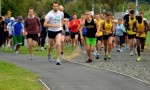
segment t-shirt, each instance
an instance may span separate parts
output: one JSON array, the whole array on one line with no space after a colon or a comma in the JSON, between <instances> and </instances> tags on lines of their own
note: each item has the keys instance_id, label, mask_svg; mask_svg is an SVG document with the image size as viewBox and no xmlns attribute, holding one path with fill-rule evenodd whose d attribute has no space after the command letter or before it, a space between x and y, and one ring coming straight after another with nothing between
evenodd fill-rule
<instances>
[{"instance_id":1,"label":"t-shirt","mask_svg":"<svg viewBox=\"0 0 150 90\"><path fill-rule=\"evenodd\" d=\"M14 22L12 26L12 35L14 36L18 36L22 35L22 31L24 30L24 26L23 23L19 22Z\"/></svg>"},{"instance_id":2,"label":"t-shirt","mask_svg":"<svg viewBox=\"0 0 150 90\"><path fill-rule=\"evenodd\" d=\"M71 32L75 33L79 31L78 28L78 27L80 24L80 20L76 19L77 20L73 20L69 23L69 27L71 30Z\"/></svg>"},{"instance_id":3,"label":"t-shirt","mask_svg":"<svg viewBox=\"0 0 150 90\"><path fill-rule=\"evenodd\" d=\"M26 28L24 28L26 32L27 30L27 33L32 34L36 34L40 33L40 22L38 18L39 17L35 17L31 18L28 17L26 18L24 23L25 27Z\"/></svg>"},{"instance_id":4,"label":"t-shirt","mask_svg":"<svg viewBox=\"0 0 150 90\"><path fill-rule=\"evenodd\" d=\"M48 28L49 31L51 31L55 32L60 31L63 29L62 26L62 20L64 17L64 16L63 12L59 11L55 12L52 10L46 15L45 20L47 20L49 24L58 24L61 26L59 28L49 27Z\"/></svg>"},{"instance_id":5,"label":"t-shirt","mask_svg":"<svg viewBox=\"0 0 150 90\"><path fill-rule=\"evenodd\" d=\"M7 24L7 30L8 30L10 35L12 35L12 29L11 25L12 27L12 22L11 22Z\"/></svg>"}]
</instances>

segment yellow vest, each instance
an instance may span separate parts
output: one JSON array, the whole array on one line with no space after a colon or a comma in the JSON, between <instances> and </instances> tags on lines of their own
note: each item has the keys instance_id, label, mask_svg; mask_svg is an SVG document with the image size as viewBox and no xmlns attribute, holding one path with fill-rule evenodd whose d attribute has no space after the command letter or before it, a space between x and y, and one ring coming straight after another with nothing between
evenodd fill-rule
<instances>
[{"instance_id":1,"label":"yellow vest","mask_svg":"<svg viewBox=\"0 0 150 90\"><path fill-rule=\"evenodd\" d=\"M113 33L112 29L113 27L113 23L111 21L110 23L106 22L104 24L104 28L106 32L102 33L105 35L108 35Z\"/></svg>"},{"instance_id":2,"label":"yellow vest","mask_svg":"<svg viewBox=\"0 0 150 90\"><path fill-rule=\"evenodd\" d=\"M103 34L103 33L100 29L98 32L98 36L102 36ZM100 19L97 21L100 26L101 24L103 21L104 20Z\"/></svg>"},{"instance_id":3,"label":"yellow vest","mask_svg":"<svg viewBox=\"0 0 150 90\"><path fill-rule=\"evenodd\" d=\"M141 24L140 25L137 21L136 23L137 31L136 36L139 37L146 38L146 34L144 30L145 30L145 27L143 19ZM140 33L137 32L144 32L140 34Z\"/></svg>"},{"instance_id":4,"label":"yellow vest","mask_svg":"<svg viewBox=\"0 0 150 90\"><path fill-rule=\"evenodd\" d=\"M129 26L130 30L127 30L127 33L130 35L135 35L137 33L132 31L134 30L132 30L133 28L133 24L136 20L136 19L135 15L133 20L132 21L129 15Z\"/></svg>"}]
</instances>

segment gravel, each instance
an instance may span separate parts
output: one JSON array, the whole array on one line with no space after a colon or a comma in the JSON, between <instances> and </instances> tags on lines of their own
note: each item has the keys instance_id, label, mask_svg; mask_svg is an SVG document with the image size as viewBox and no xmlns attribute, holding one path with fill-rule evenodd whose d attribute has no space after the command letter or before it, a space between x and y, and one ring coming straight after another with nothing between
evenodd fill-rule
<instances>
[{"instance_id":1,"label":"gravel","mask_svg":"<svg viewBox=\"0 0 150 90\"><path fill-rule=\"evenodd\" d=\"M113 59L105 61L104 62L103 56L104 58L104 51L102 50L101 52L100 59L96 59L96 58L93 54L93 60L94 60L93 62L89 64L88 64L84 62L88 59L87 54L84 54L82 50L78 47L74 52L72 56L67 58L69 59L67 60L71 60L72 62L82 64L88 66L97 67L101 69L110 70L114 72L120 73L125 75L134 77L144 81L150 83L150 49L146 48L145 47L145 51L141 53L142 61L138 62L137 60L136 62L137 56L138 55L130 56L129 53L130 55L129 50L125 50L124 48L123 52L117 52L117 48L114 48L111 53L111 58Z\"/></svg>"}]
</instances>

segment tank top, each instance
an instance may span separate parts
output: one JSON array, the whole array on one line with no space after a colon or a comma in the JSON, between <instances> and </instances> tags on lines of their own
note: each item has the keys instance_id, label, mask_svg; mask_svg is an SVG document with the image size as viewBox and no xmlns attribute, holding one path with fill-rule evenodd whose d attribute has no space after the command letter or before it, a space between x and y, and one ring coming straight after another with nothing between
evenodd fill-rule
<instances>
[{"instance_id":1,"label":"tank top","mask_svg":"<svg viewBox=\"0 0 150 90\"><path fill-rule=\"evenodd\" d=\"M142 19L142 23L140 23L136 22L137 31L136 35L137 37L141 37L146 38L146 33L144 31L145 29L144 21ZM139 31L143 32L142 34L138 33Z\"/></svg>"},{"instance_id":2,"label":"tank top","mask_svg":"<svg viewBox=\"0 0 150 90\"><path fill-rule=\"evenodd\" d=\"M95 38L95 35L97 31L96 24L94 23L94 19L92 19L90 23L86 21L88 20L85 20L85 26L87 30L86 37L91 38Z\"/></svg>"},{"instance_id":3,"label":"tank top","mask_svg":"<svg viewBox=\"0 0 150 90\"><path fill-rule=\"evenodd\" d=\"M104 24L104 30L109 32L105 32L102 34L107 35L112 34L113 33L112 29L113 27L113 23L111 22L109 23L105 21Z\"/></svg>"},{"instance_id":4,"label":"tank top","mask_svg":"<svg viewBox=\"0 0 150 90\"><path fill-rule=\"evenodd\" d=\"M135 35L137 33L132 31L134 30L132 30L133 28L133 24L136 20L136 19L135 15L133 21L129 15L129 26L130 30L127 30L127 33L130 35Z\"/></svg>"},{"instance_id":5,"label":"tank top","mask_svg":"<svg viewBox=\"0 0 150 90\"><path fill-rule=\"evenodd\" d=\"M102 36L103 34L103 33L100 29L98 32L98 36ZM99 26L103 21L102 19L99 19L98 22Z\"/></svg>"}]
</instances>

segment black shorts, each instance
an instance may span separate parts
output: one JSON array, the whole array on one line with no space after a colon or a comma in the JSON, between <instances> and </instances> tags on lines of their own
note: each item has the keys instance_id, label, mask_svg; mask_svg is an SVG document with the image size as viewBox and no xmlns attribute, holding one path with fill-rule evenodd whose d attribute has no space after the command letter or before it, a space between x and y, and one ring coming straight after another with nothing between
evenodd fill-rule
<instances>
[{"instance_id":1,"label":"black shorts","mask_svg":"<svg viewBox=\"0 0 150 90\"><path fill-rule=\"evenodd\" d=\"M146 40L146 38L138 37L135 38L138 39L142 42L145 42Z\"/></svg>"},{"instance_id":2,"label":"black shorts","mask_svg":"<svg viewBox=\"0 0 150 90\"><path fill-rule=\"evenodd\" d=\"M30 34L28 33L26 37L27 37L27 39L31 38L33 40L38 42L38 38L39 40L38 35L39 34Z\"/></svg>"},{"instance_id":3,"label":"black shorts","mask_svg":"<svg viewBox=\"0 0 150 90\"><path fill-rule=\"evenodd\" d=\"M5 31L4 33L4 37L7 38L9 38L9 31Z\"/></svg>"},{"instance_id":4,"label":"black shorts","mask_svg":"<svg viewBox=\"0 0 150 90\"><path fill-rule=\"evenodd\" d=\"M58 31L55 32L53 31L48 31L48 35L49 39L55 39L58 34L60 33L61 35L62 30Z\"/></svg>"},{"instance_id":5,"label":"black shorts","mask_svg":"<svg viewBox=\"0 0 150 90\"><path fill-rule=\"evenodd\" d=\"M74 39L75 37L75 35L79 35L79 32L73 33L72 31L71 34L71 39Z\"/></svg>"},{"instance_id":6,"label":"black shorts","mask_svg":"<svg viewBox=\"0 0 150 90\"><path fill-rule=\"evenodd\" d=\"M12 35L9 35L9 38L12 39Z\"/></svg>"},{"instance_id":7,"label":"black shorts","mask_svg":"<svg viewBox=\"0 0 150 90\"><path fill-rule=\"evenodd\" d=\"M70 36L70 32L66 32L65 35L66 36Z\"/></svg>"},{"instance_id":8,"label":"black shorts","mask_svg":"<svg viewBox=\"0 0 150 90\"><path fill-rule=\"evenodd\" d=\"M103 40L108 40L110 36L111 38L112 36L112 34L108 34L110 35L103 35Z\"/></svg>"},{"instance_id":9,"label":"black shorts","mask_svg":"<svg viewBox=\"0 0 150 90\"><path fill-rule=\"evenodd\" d=\"M129 35L128 33L128 39L134 39L136 36L136 34L132 35Z\"/></svg>"},{"instance_id":10,"label":"black shorts","mask_svg":"<svg viewBox=\"0 0 150 90\"><path fill-rule=\"evenodd\" d=\"M104 37L100 36L98 38L97 36L97 41L101 41L102 43L103 38Z\"/></svg>"},{"instance_id":11,"label":"black shorts","mask_svg":"<svg viewBox=\"0 0 150 90\"><path fill-rule=\"evenodd\" d=\"M127 36L128 35L125 31L123 34L123 36Z\"/></svg>"}]
</instances>

